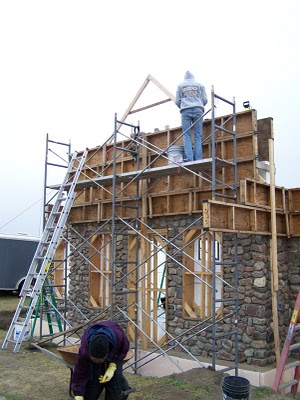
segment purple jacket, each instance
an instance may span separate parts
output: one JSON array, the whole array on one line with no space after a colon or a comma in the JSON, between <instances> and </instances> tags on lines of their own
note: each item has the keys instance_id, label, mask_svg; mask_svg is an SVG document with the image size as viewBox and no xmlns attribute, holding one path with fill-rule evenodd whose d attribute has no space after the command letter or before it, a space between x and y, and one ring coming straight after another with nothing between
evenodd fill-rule
<instances>
[{"instance_id":1,"label":"purple jacket","mask_svg":"<svg viewBox=\"0 0 300 400\"><path fill-rule=\"evenodd\" d=\"M111 362L120 363L125 357L129 349L129 342L127 337L121 328L116 322L108 321L102 321L88 326L86 330L81 339L81 344L76 364L73 372L71 388L73 391L75 396L84 396L85 391L86 387L90 374L90 370L92 361L90 360L89 351L89 344L88 340L89 332L92 328L96 326L100 328L105 327L113 332L116 337L116 342L111 350L109 355Z\"/></svg>"}]
</instances>

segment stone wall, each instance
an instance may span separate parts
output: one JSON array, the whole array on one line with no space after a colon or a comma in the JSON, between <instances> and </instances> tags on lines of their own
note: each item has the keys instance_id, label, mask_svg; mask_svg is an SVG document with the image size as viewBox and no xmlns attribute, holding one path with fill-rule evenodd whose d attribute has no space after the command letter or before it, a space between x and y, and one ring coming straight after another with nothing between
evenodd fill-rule
<instances>
[{"instance_id":1,"label":"stone wall","mask_svg":"<svg viewBox=\"0 0 300 400\"><path fill-rule=\"evenodd\" d=\"M272 296L270 276L270 238L266 236L238 234L238 296L239 300L238 339L239 361L261 366L275 362L274 343L274 337L272 327ZM170 245L168 251L172 258L167 258L167 328L170 334L177 336L187 350L196 356L211 357L212 353L212 340L211 329L204 330L202 325L200 334L198 329L199 320L184 317L182 303L183 288L182 259L182 254ZM278 238L278 264L279 274L278 309L280 339L284 342L294 303L300 284L300 246L299 239ZM87 317L92 318L97 312L89 306L89 272L88 262L76 251L71 262L70 299L82 309ZM148 223L154 230L168 228L168 240L173 241L177 248L182 248L183 244L181 232L188 226L194 223L198 216L180 217L148 219ZM216 341L217 359L226 360L234 360L235 351L233 337L227 336ZM234 257L233 244L233 234L223 234L222 251L224 261L232 261ZM127 236L120 234L117 239L117 245L118 259L127 260ZM97 228L96 223L88 226L80 225L76 227L82 237L90 237ZM231 332L232 328L232 318L224 319L217 327L217 333ZM234 286L234 274L233 267L223 266L223 279ZM88 248L75 234L71 239L75 247L81 246L80 252L88 256ZM68 318L75 323L83 322L82 315L76 311L72 311ZM233 294L233 288L224 285L224 298L231 298ZM232 302L224 303L223 316L231 311ZM124 307L124 298L118 298L120 305ZM201 228L199 223L193 226Z\"/></svg>"}]
</instances>

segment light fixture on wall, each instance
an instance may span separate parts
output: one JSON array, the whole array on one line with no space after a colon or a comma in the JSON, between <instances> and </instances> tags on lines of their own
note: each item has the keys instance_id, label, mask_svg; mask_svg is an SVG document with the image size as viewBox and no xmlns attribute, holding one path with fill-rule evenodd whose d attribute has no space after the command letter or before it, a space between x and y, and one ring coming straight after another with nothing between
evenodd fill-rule
<instances>
[{"instance_id":1,"label":"light fixture on wall","mask_svg":"<svg viewBox=\"0 0 300 400\"><path fill-rule=\"evenodd\" d=\"M251 108L250 103L249 101L244 101L243 103L243 107L247 109L250 109Z\"/></svg>"}]
</instances>

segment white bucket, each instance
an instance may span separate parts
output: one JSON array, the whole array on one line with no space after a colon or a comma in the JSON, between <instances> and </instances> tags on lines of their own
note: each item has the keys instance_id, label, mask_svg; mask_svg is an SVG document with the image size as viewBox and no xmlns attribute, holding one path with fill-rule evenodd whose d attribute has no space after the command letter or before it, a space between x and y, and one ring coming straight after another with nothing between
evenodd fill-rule
<instances>
[{"instance_id":1,"label":"white bucket","mask_svg":"<svg viewBox=\"0 0 300 400\"><path fill-rule=\"evenodd\" d=\"M23 325L17 324L15 325L14 334L14 340L17 341L22 330ZM23 341L28 341L29 339L31 328L31 324L29 323L25 331L24 337Z\"/></svg>"},{"instance_id":2,"label":"white bucket","mask_svg":"<svg viewBox=\"0 0 300 400\"><path fill-rule=\"evenodd\" d=\"M184 148L183 146L177 145L173 145L172 147L171 145L167 152L169 161L169 164L174 164L181 163L183 162Z\"/></svg>"}]
</instances>

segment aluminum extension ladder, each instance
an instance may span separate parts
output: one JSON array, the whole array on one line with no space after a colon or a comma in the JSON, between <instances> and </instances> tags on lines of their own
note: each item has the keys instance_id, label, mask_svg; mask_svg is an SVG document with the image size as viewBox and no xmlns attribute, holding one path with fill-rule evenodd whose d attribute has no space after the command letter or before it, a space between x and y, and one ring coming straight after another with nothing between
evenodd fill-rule
<instances>
[{"instance_id":1,"label":"aluminum extension ladder","mask_svg":"<svg viewBox=\"0 0 300 400\"><path fill-rule=\"evenodd\" d=\"M293 344L292 344L295 334L295 332L300 330L300 325L299 321L300 313L300 291L299 291L294 308L290 322L288 332L283 348L279 363L277 368L275 377L272 389L276 392L279 392L289 387L291 388L291 393L296 395L300 377L300 342L299 337L295 339ZM283 383L281 383L282 376L285 370L294 368L293 379ZM291 350L295 350L298 352L297 361L287 362L288 357Z\"/></svg>"},{"instance_id":2,"label":"aluminum extension ladder","mask_svg":"<svg viewBox=\"0 0 300 400\"><path fill-rule=\"evenodd\" d=\"M81 157L78 157L78 153L74 152L70 161L65 178L59 190L54 204L45 227L43 234L37 248L24 283L20 296L20 300L1 348L6 349L9 342L14 343L14 348L13 352L18 352L28 330L31 317L36 307L37 302L42 292L44 283L47 277L49 268L53 259L62 233L75 197L76 196L75 187L88 154L87 148L83 153ZM15 329L21 327L18 337L14 337ZM26 309L26 314L23 319L19 314ZM24 304L29 297L29 305Z\"/></svg>"}]
</instances>

